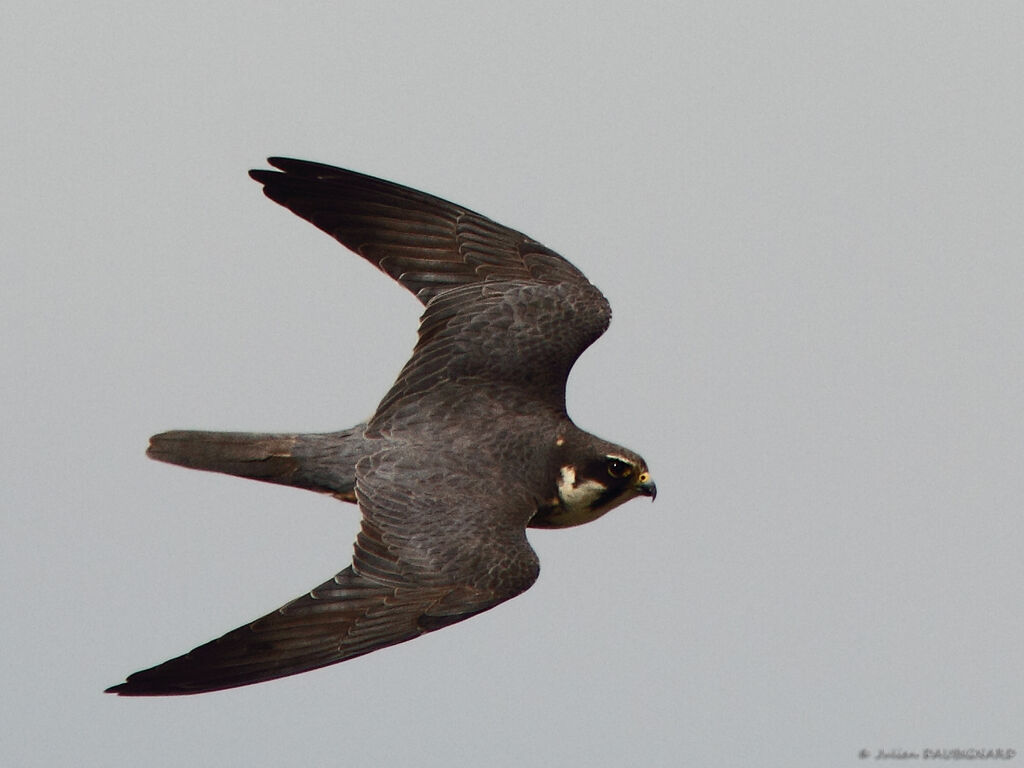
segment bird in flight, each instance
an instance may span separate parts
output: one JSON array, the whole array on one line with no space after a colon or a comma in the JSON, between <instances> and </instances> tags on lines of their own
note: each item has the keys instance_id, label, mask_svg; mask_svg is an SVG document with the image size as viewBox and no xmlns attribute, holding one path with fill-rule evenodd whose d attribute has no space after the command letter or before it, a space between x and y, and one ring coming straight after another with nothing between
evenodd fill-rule
<instances>
[{"instance_id":1,"label":"bird in flight","mask_svg":"<svg viewBox=\"0 0 1024 768\"><path fill-rule=\"evenodd\" d=\"M657 490L644 460L634 452L581 431L566 414L565 384L574 361L606 330L612 313L604 296L567 260L530 238L463 207L413 189L351 171L297 159L270 158L271 170L250 171L268 197L322 230L407 288L425 306L413 355L368 422L338 432L309 434L172 431L153 436L146 454L159 461L325 493L358 505L362 517L351 565L311 591L267 615L169 661L131 675L106 691L130 697L193 694L258 683L330 665L417 637L481 613L527 590L539 575L539 560L527 541L526 528L565 528L589 522L636 496L654 497Z\"/></svg>"}]
</instances>

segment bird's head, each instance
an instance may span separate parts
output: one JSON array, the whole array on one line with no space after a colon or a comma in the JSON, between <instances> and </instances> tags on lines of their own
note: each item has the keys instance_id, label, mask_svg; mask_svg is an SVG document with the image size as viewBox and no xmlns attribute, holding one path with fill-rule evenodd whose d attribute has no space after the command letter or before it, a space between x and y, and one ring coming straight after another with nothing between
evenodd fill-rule
<instances>
[{"instance_id":1,"label":"bird's head","mask_svg":"<svg viewBox=\"0 0 1024 768\"><path fill-rule=\"evenodd\" d=\"M550 504L543 506L529 523L531 527L548 528L571 527L595 520L612 509L638 496L648 496L653 500L656 495L656 488L646 463L640 456L624 448L591 438L593 442L578 449L559 453L555 495Z\"/></svg>"}]
</instances>

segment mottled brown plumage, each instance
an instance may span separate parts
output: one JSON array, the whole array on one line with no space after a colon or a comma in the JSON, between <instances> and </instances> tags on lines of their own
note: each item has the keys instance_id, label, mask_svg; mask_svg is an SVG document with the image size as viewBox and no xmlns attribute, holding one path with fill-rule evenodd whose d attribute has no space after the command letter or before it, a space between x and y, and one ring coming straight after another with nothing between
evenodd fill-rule
<instances>
[{"instance_id":1,"label":"mottled brown plumage","mask_svg":"<svg viewBox=\"0 0 1024 768\"><path fill-rule=\"evenodd\" d=\"M573 265L534 240L453 203L379 179L307 161L271 158L276 171L252 170L267 196L324 231L398 281L425 305L415 351L368 422L340 432L307 435L176 431L154 436L147 454L161 461L327 493L358 504L363 517L351 565L306 595L187 654L135 674L108 691L124 695L175 695L224 689L285 676L346 660L470 617L526 590L536 580L540 565L526 538L526 527L567 527L589 521L637 495L655 496L646 465L638 455L579 430L566 416L565 383L574 361L606 328L611 314L605 298Z\"/></svg>"}]
</instances>

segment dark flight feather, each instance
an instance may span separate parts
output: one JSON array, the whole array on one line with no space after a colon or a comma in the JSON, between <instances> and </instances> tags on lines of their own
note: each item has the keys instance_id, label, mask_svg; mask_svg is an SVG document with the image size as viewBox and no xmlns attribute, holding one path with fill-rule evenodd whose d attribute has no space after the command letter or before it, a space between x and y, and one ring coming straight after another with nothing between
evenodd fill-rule
<instances>
[{"instance_id":1,"label":"dark flight feather","mask_svg":"<svg viewBox=\"0 0 1024 768\"><path fill-rule=\"evenodd\" d=\"M377 266L416 295L425 304L443 290L452 286L497 279L588 283L584 275L562 257L528 237L461 206L407 187L351 171L306 161L274 157L267 161L280 171L252 170L249 175L263 185L266 196L295 213Z\"/></svg>"}]
</instances>

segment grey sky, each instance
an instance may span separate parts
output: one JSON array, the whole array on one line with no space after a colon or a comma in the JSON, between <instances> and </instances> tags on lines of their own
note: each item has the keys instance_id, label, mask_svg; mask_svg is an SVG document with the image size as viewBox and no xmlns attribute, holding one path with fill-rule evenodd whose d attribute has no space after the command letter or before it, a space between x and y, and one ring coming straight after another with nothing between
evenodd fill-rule
<instances>
[{"instance_id":1,"label":"grey sky","mask_svg":"<svg viewBox=\"0 0 1024 768\"><path fill-rule=\"evenodd\" d=\"M1024 216L1024 11L1019 3L595 4L107 3L85 1L8 8L0 32L3 137L0 419L7 453L0 466L3 633L0 762L9 765L565 765L853 765L861 748L1010 747L1024 753L1024 523ZM159 700L120 700L100 693L128 673L181 653L304 592L349 562L356 510L311 494L156 464L142 455L149 434L171 428L316 431L346 427L369 414L412 349L419 306L405 292L304 222L266 200L245 172L271 153L318 160L392 179L465 204L558 249L605 291L616 313L610 332L579 361L569 386L570 412L582 427L643 453L659 485L657 503L633 502L587 527L530 534L543 574L529 593L469 622L323 671L225 693Z\"/></svg>"}]
</instances>

